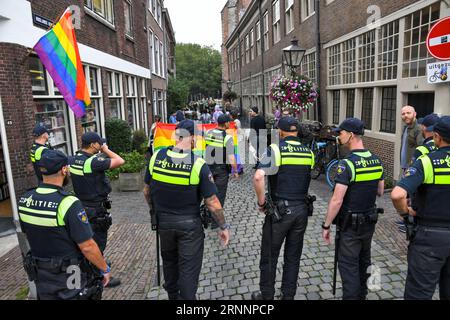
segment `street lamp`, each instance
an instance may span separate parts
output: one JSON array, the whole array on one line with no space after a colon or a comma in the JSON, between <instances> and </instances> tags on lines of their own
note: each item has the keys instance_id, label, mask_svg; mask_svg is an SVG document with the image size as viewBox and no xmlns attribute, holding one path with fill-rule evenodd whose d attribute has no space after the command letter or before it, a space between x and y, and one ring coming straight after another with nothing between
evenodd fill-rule
<instances>
[{"instance_id":1,"label":"street lamp","mask_svg":"<svg viewBox=\"0 0 450 320\"><path fill-rule=\"evenodd\" d=\"M306 50L299 47L298 44L298 40L294 37L291 41L291 45L283 49L283 56L286 63L291 70L291 76L295 76L296 72L296 68L299 67L302 61L305 54Z\"/></svg>"}]
</instances>

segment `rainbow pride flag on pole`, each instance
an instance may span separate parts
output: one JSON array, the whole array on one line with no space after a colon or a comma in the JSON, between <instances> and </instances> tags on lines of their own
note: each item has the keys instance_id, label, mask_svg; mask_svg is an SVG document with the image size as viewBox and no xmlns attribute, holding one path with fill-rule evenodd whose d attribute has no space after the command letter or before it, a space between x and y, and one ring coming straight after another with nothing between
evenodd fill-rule
<instances>
[{"instance_id":1,"label":"rainbow pride flag on pole","mask_svg":"<svg viewBox=\"0 0 450 320\"><path fill-rule=\"evenodd\" d=\"M80 57L74 29L72 22L72 13L68 7L59 20L37 43L33 49L38 55L44 66L47 70L67 103L74 113L76 117L81 118L85 113L85 108L91 104L90 97Z\"/></svg>"}]
</instances>

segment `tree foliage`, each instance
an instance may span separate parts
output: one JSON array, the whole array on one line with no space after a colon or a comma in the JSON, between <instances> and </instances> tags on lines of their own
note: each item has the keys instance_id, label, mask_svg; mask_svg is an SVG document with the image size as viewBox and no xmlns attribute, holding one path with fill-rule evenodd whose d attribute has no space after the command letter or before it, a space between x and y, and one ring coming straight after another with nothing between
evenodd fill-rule
<instances>
[{"instance_id":1,"label":"tree foliage","mask_svg":"<svg viewBox=\"0 0 450 320\"><path fill-rule=\"evenodd\" d=\"M210 47L201 46L197 44L177 44L176 49L177 80L188 86L189 95L201 94L207 97L217 97L221 90L221 80L222 76L221 61L221 56L220 52Z\"/></svg>"},{"instance_id":2,"label":"tree foliage","mask_svg":"<svg viewBox=\"0 0 450 320\"><path fill-rule=\"evenodd\" d=\"M176 111L177 107L181 107L185 105L188 101L189 93L189 87L187 83L178 77L176 79L170 76L169 80L168 91L168 98L169 112L170 114Z\"/></svg>"}]
</instances>

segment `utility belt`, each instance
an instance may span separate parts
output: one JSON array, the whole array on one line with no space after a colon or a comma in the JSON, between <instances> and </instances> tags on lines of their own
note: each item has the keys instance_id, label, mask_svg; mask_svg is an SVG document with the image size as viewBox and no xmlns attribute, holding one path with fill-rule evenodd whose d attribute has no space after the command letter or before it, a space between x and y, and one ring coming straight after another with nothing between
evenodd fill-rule
<instances>
[{"instance_id":1,"label":"utility belt","mask_svg":"<svg viewBox=\"0 0 450 320\"><path fill-rule=\"evenodd\" d=\"M380 208L373 208L368 210L362 211L354 211L343 209L332 223L335 224L339 227L342 232L350 228L357 233L360 229L360 227L368 225L375 225L378 221L378 215L384 213L384 209Z\"/></svg>"},{"instance_id":2,"label":"utility belt","mask_svg":"<svg viewBox=\"0 0 450 320\"><path fill-rule=\"evenodd\" d=\"M288 215L292 213L290 208L295 207L301 205L306 205L308 212L308 216L312 216L314 208L313 205L314 201L316 201L316 197L312 195L305 195L303 200L279 200L274 203L270 195L266 193L266 206L265 204L266 215L268 215L272 218L272 222L276 223L281 221L285 215Z\"/></svg>"},{"instance_id":3,"label":"utility belt","mask_svg":"<svg viewBox=\"0 0 450 320\"><path fill-rule=\"evenodd\" d=\"M103 201L102 205L92 206L83 203L87 213L89 220L89 222L95 231L107 232L112 224L112 219L111 215L107 210L108 207L111 208L111 202L108 200L104 202Z\"/></svg>"},{"instance_id":4,"label":"utility belt","mask_svg":"<svg viewBox=\"0 0 450 320\"><path fill-rule=\"evenodd\" d=\"M24 268L27 274L30 281L35 281L37 278L37 270L41 269L49 271L53 273L65 273L68 267L76 265L80 266L85 259L81 257L65 258L47 258L49 259L33 257L29 251L24 258L23 261Z\"/></svg>"},{"instance_id":5,"label":"utility belt","mask_svg":"<svg viewBox=\"0 0 450 320\"><path fill-rule=\"evenodd\" d=\"M86 201L82 201L82 203L85 207L94 208L101 208L105 210L110 210L112 207L112 201L109 199L109 195L108 198L104 201L96 202Z\"/></svg>"}]
</instances>

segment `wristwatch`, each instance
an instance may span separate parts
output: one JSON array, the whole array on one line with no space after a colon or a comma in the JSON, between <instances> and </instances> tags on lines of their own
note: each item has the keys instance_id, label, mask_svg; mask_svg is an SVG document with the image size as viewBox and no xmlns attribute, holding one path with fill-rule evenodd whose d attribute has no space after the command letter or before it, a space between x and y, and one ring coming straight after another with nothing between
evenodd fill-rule
<instances>
[{"instance_id":1,"label":"wristwatch","mask_svg":"<svg viewBox=\"0 0 450 320\"><path fill-rule=\"evenodd\" d=\"M101 275L104 276L106 274L110 273L111 271L111 269L109 265L107 265L107 267L106 271L104 271L100 270Z\"/></svg>"},{"instance_id":2,"label":"wristwatch","mask_svg":"<svg viewBox=\"0 0 450 320\"><path fill-rule=\"evenodd\" d=\"M220 227L221 230L229 230L231 226L229 225L231 224L226 223L221 226Z\"/></svg>"},{"instance_id":3,"label":"wristwatch","mask_svg":"<svg viewBox=\"0 0 450 320\"><path fill-rule=\"evenodd\" d=\"M329 230L331 227L331 225L327 226L326 227L325 222L323 222L322 225L322 229L325 230Z\"/></svg>"}]
</instances>

